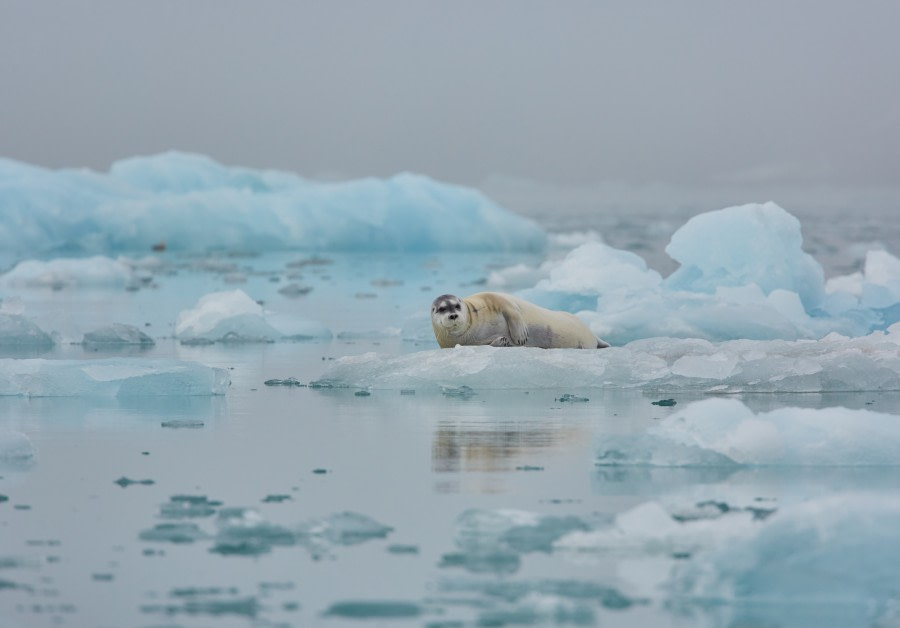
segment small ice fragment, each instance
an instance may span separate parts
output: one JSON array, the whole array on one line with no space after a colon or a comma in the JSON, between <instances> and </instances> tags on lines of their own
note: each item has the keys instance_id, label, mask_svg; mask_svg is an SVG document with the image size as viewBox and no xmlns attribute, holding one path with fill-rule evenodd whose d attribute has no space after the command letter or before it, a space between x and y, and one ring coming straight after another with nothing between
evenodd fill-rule
<instances>
[{"instance_id":1,"label":"small ice fragment","mask_svg":"<svg viewBox=\"0 0 900 628\"><path fill-rule=\"evenodd\" d=\"M178 429L194 429L203 428L205 424L203 421L191 419L181 419L177 420L162 421L160 427Z\"/></svg>"},{"instance_id":2,"label":"small ice fragment","mask_svg":"<svg viewBox=\"0 0 900 628\"><path fill-rule=\"evenodd\" d=\"M371 396L371 392L367 390L359 390L354 393L355 396L360 397L364 397Z\"/></svg>"},{"instance_id":3,"label":"small ice fragment","mask_svg":"<svg viewBox=\"0 0 900 628\"><path fill-rule=\"evenodd\" d=\"M330 616L357 619L395 619L419 617L423 612L422 607L417 604L409 602L387 601L377 600L379 601L347 601L334 603L324 614Z\"/></svg>"},{"instance_id":4,"label":"small ice fragment","mask_svg":"<svg viewBox=\"0 0 900 628\"><path fill-rule=\"evenodd\" d=\"M132 479L123 476L113 482L119 485L124 488L134 484L145 485L151 485L155 484L155 481L151 479L136 480Z\"/></svg>"},{"instance_id":5,"label":"small ice fragment","mask_svg":"<svg viewBox=\"0 0 900 628\"><path fill-rule=\"evenodd\" d=\"M676 400L669 398L651 402L652 405L662 406L667 407L676 405Z\"/></svg>"},{"instance_id":6,"label":"small ice fragment","mask_svg":"<svg viewBox=\"0 0 900 628\"><path fill-rule=\"evenodd\" d=\"M299 387L306 387L306 384L300 383L296 378L290 377L285 379L270 379L265 381L263 385L270 386L276 386Z\"/></svg>"},{"instance_id":7,"label":"small ice fragment","mask_svg":"<svg viewBox=\"0 0 900 628\"><path fill-rule=\"evenodd\" d=\"M282 494L270 494L265 497L262 501L265 503L280 503L291 500L293 499L290 495Z\"/></svg>"},{"instance_id":8,"label":"small ice fragment","mask_svg":"<svg viewBox=\"0 0 900 628\"><path fill-rule=\"evenodd\" d=\"M417 392L413 389L401 389L400 391L400 395L415 395L416 393Z\"/></svg>"},{"instance_id":9,"label":"small ice fragment","mask_svg":"<svg viewBox=\"0 0 900 628\"><path fill-rule=\"evenodd\" d=\"M560 402L588 402L590 398L575 395L569 393L565 393L559 398L554 400Z\"/></svg>"},{"instance_id":10,"label":"small ice fragment","mask_svg":"<svg viewBox=\"0 0 900 628\"><path fill-rule=\"evenodd\" d=\"M441 391L444 396L456 398L468 399L477 394L472 388L467 385L462 385L457 387L449 386L441 386Z\"/></svg>"},{"instance_id":11,"label":"small ice fragment","mask_svg":"<svg viewBox=\"0 0 900 628\"><path fill-rule=\"evenodd\" d=\"M522 471L543 471L544 467L540 466L524 465L522 466L517 466L515 470Z\"/></svg>"},{"instance_id":12,"label":"small ice fragment","mask_svg":"<svg viewBox=\"0 0 900 628\"><path fill-rule=\"evenodd\" d=\"M210 500L205 496L181 495L175 495L170 497L170 502L161 505L160 510L160 517L169 519L192 518L206 517L215 514L218 507L223 505L221 501Z\"/></svg>"},{"instance_id":13,"label":"small ice fragment","mask_svg":"<svg viewBox=\"0 0 900 628\"><path fill-rule=\"evenodd\" d=\"M128 345L151 346L156 343L152 338L136 327L129 325L117 323L112 324L84 334L82 344L86 346L105 346Z\"/></svg>"},{"instance_id":14,"label":"small ice fragment","mask_svg":"<svg viewBox=\"0 0 900 628\"><path fill-rule=\"evenodd\" d=\"M209 538L209 535L193 523L164 523L156 525L150 529L141 531L139 535L139 540L148 541L169 542L179 544L192 543L199 540L205 540Z\"/></svg>"},{"instance_id":15,"label":"small ice fragment","mask_svg":"<svg viewBox=\"0 0 900 628\"><path fill-rule=\"evenodd\" d=\"M387 551L390 553L400 555L408 555L419 554L419 547L416 545L392 544L387 547Z\"/></svg>"},{"instance_id":16,"label":"small ice fragment","mask_svg":"<svg viewBox=\"0 0 900 628\"><path fill-rule=\"evenodd\" d=\"M312 470L312 473L317 474L326 474L330 471L324 468L317 468Z\"/></svg>"},{"instance_id":17,"label":"small ice fragment","mask_svg":"<svg viewBox=\"0 0 900 628\"><path fill-rule=\"evenodd\" d=\"M286 285L278 290L279 293L289 298L295 298L306 295L313 290L313 287L296 283L291 283Z\"/></svg>"}]
</instances>

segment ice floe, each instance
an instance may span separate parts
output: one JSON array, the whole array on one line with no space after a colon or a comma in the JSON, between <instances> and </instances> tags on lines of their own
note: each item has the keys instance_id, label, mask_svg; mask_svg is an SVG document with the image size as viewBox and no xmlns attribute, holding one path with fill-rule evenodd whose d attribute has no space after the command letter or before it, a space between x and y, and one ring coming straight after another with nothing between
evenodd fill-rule
<instances>
[{"instance_id":1,"label":"ice floe","mask_svg":"<svg viewBox=\"0 0 900 628\"><path fill-rule=\"evenodd\" d=\"M459 347L385 356L373 352L339 358L328 366L318 381L337 386L379 389L412 388L437 391L445 387L467 386L473 390L516 389L618 388L719 393L752 392L803 392L900 390L900 324L884 332L874 332L864 337L850 338L832 335L821 341L762 341L740 340L716 343L699 339L653 338L602 350L548 350L529 348Z\"/></svg>"},{"instance_id":2,"label":"ice floe","mask_svg":"<svg viewBox=\"0 0 900 628\"><path fill-rule=\"evenodd\" d=\"M28 257L58 253L83 254L160 249L186 251L221 249L260 251L283 249L400 251L415 250L542 250L547 236L537 224L501 208L478 191L407 173L384 179L373 178L327 183L306 180L290 173L223 166L202 155L170 152L146 157L134 157L114 163L107 174L83 170L50 170L7 159L0 159L0 248L7 256Z\"/></svg>"},{"instance_id":3,"label":"ice floe","mask_svg":"<svg viewBox=\"0 0 900 628\"><path fill-rule=\"evenodd\" d=\"M595 444L597 465L703 466L752 465L757 466L900 466L900 423L895 415L836 407L823 409L781 408L768 412L755 413L737 399L700 400L665 418L642 434L597 436Z\"/></svg>"},{"instance_id":4,"label":"ice floe","mask_svg":"<svg viewBox=\"0 0 900 628\"><path fill-rule=\"evenodd\" d=\"M332 337L331 331L319 323L299 318L269 313L242 290L215 292L201 297L194 308L182 311L178 317L175 330L176 337L184 344L209 344L217 342L234 343L271 342L279 340L326 340Z\"/></svg>"},{"instance_id":5,"label":"ice floe","mask_svg":"<svg viewBox=\"0 0 900 628\"><path fill-rule=\"evenodd\" d=\"M167 359L127 358L111 358L90 360L0 359L0 396L67 397L199 396L224 395L231 382L227 370L208 367L195 362Z\"/></svg>"}]
</instances>

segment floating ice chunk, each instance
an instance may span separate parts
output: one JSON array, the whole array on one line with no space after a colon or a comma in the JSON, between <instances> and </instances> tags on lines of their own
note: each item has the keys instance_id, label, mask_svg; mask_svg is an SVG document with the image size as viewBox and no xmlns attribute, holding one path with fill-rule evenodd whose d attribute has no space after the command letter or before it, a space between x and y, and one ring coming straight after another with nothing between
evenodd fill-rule
<instances>
[{"instance_id":1,"label":"floating ice chunk","mask_svg":"<svg viewBox=\"0 0 900 628\"><path fill-rule=\"evenodd\" d=\"M87 258L60 258L47 261L28 260L20 262L11 270L0 277L0 288L47 288L58 289L76 287L81 288L112 287L125 287L132 279L132 272L128 265L120 261L101 256Z\"/></svg>"},{"instance_id":2,"label":"floating ice chunk","mask_svg":"<svg viewBox=\"0 0 900 628\"><path fill-rule=\"evenodd\" d=\"M706 213L693 217L673 235L665 251L682 266L665 281L669 289L703 292L713 292L717 287L757 285L767 294L778 288L797 293L808 311L818 306L824 294L824 274L820 265L809 255L802 251L802 238L800 224L796 218L774 203L750 204Z\"/></svg>"},{"instance_id":3,"label":"floating ice chunk","mask_svg":"<svg viewBox=\"0 0 900 628\"><path fill-rule=\"evenodd\" d=\"M643 435L603 437L596 443L597 465L645 465L668 466L721 465L809 466L900 466L900 424L896 416L868 411L839 408L820 409L784 408L756 415L737 399L710 399L691 404L684 409L666 418Z\"/></svg>"},{"instance_id":4,"label":"floating ice chunk","mask_svg":"<svg viewBox=\"0 0 900 628\"><path fill-rule=\"evenodd\" d=\"M48 348L54 345L53 339L30 320L19 314L12 314L0 312L0 347L8 347L42 349Z\"/></svg>"},{"instance_id":5,"label":"floating ice chunk","mask_svg":"<svg viewBox=\"0 0 900 628\"><path fill-rule=\"evenodd\" d=\"M114 323L85 334L82 343L87 346L119 346L128 345L151 346L156 343L152 338L136 327L130 325Z\"/></svg>"},{"instance_id":6,"label":"floating ice chunk","mask_svg":"<svg viewBox=\"0 0 900 628\"><path fill-rule=\"evenodd\" d=\"M336 183L310 182L290 173L225 167L204 156L172 152L148 157L135 157L114 163L107 174L69 170L46 170L6 159L0 161L0 251L15 256L54 251L97 253L116 251L150 251L154 245L180 251L224 249L257 251L300 248L372 251L435 250L543 250L547 236L536 223L505 210L476 190L439 182L414 174L400 174L388 179L366 179Z\"/></svg>"},{"instance_id":7,"label":"floating ice chunk","mask_svg":"<svg viewBox=\"0 0 900 628\"><path fill-rule=\"evenodd\" d=\"M519 569L520 555L533 552L551 552L554 541L571 532L588 530L589 526L579 518L550 516L526 511L503 509L493 510L471 509L464 512L457 518L455 542L459 552L444 555L441 567L462 567L473 573L513 573Z\"/></svg>"},{"instance_id":8,"label":"floating ice chunk","mask_svg":"<svg viewBox=\"0 0 900 628\"><path fill-rule=\"evenodd\" d=\"M896 592L900 586L900 574L896 567L900 556L900 500L893 494L862 492L835 495L804 502L784 509L760 526L752 527L749 534L716 544L714 548L674 571L666 587L678 604L708 609L712 604L723 613L721 625L773 625L783 623L785 609L790 608L791 626L841 625L846 626L894 625L896 618Z\"/></svg>"},{"instance_id":9,"label":"floating ice chunk","mask_svg":"<svg viewBox=\"0 0 900 628\"><path fill-rule=\"evenodd\" d=\"M576 530L558 539L553 546L554 551L594 552L624 555L690 555L702 550L716 547L737 538L746 536L762 524L748 512L739 512L728 516L726 520L699 518L685 522L677 520L661 503L653 501L644 503L617 515L611 524L591 530Z\"/></svg>"},{"instance_id":10,"label":"floating ice chunk","mask_svg":"<svg viewBox=\"0 0 900 628\"><path fill-rule=\"evenodd\" d=\"M29 438L24 434L15 431L4 429L0 429L0 464L10 463L14 464L18 464L31 461L34 457L34 448Z\"/></svg>"},{"instance_id":11,"label":"floating ice chunk","mask_svg":"<svg viewBox=\"0 0 900 628\"><path fill-rule=\"evenodd\" d=\"M192 543L197 541L210 539L210 535L201 529L197 524L191 523L164 523L156 525L152 528L139 532L139 538L144 541L167 542L181 544Z\"/></svg>"},{"instance_id":12,"label":"floating ice chunk","mask_svg":"<svg viewBox=\"0 0 900 628\"><path fill-rule=\"evenodd\" d=\"M257 556L271 551L274 546L290 546L297 542L297 535L288 528L267 522L255 510L242 508L224 508L219 511L216 522L218 530L211 552L231 556Z\"/></svg>"},{"instance_id":13,"label":"floating ice chunk","mask_svg":"<svg viewBox=\"0 0 900 628\"><path fill-rule=\"evenodd\" d=\"M298 529L298 534L309 543L318 544L324 542L329 544L346 546L353 545L377 538L386 538L393 528L380 523L368 516L353 512L341 512L302 524Z\"/></svg>"},{"instance_id":14,"label":"floating ice chunk","mask_svg":"<svg viewBox=\"0 0 900 628\"><path fill-rule=\"evenodd\" d=\"M322 339L331 337L331 331L317 322L277 315L269 317L262 307L241 290L211 293L201 297L195 308L183 311L178 316L175 331L176 337L186 344L206 344L216 342L272 342L282 339Z\"/></svg>"},{"instance_id":15,"label":"floating ice chunk","mask_svg":"<svg viewBox=\"0 0 900 628\"><path fill-rule=\"evenodd\" d=\"M647 388L670 391L684 390L710 392L794 392L900 390L900 328L891 328L887 334L879 332L853 339L833 335L822 341L758 341L742 340L714 343L703 340L656 338L601 350L547 350L530 348L460 347L390 356L368 353L340 358L331 363L318 380L339 387L362 389L410 389L438 391L465 386L474 391L495 389Z\"/></svg>"},{"instance_id":16,"label":"floating ice chunk","mask_svg":"<svg viewBox=\"0 0 900 628\"><path fill-rule=\"evenodd\" d=\"M224 395L230 383L228 370L208 367L194 362L166 359L146 359L113 358L94 360L0 359L0 395L45 397L50 396L76 397L187 396Z\"/></svg>"}]
</instances>

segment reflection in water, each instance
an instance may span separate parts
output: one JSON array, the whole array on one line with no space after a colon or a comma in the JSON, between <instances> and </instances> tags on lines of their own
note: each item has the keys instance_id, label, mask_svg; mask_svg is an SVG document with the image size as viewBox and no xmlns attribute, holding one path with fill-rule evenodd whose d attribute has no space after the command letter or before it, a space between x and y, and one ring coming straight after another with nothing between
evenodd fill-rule
<instances>
[{"instance_id":1,"label":"reflection in water","mask_svg":"<svg viewBox=\"0 0 900 628\"><path fill-rule=\"evenodd\" d=\"M526 469L540 469L531 464L536 455L559 448L583 436L583 429L577 425L544 424L511 422L480 424L443 421L437 424L432 443L432 470L437 473L469 473L473 482L477 478L478 486L466 486L467 491L488 493L501 492L507 490L501 478L495 475L482 475ZM462 478L443 478L436 483L435 490L441 493L451 493L460 492Z\"/></svg>"}]
</instances>

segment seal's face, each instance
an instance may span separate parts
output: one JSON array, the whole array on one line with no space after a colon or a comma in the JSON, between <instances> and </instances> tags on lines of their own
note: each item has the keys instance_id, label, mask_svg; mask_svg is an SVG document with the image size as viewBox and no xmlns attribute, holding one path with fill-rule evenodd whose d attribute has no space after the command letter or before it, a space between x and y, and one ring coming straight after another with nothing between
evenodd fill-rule
<instances>
[{"instance_id":1,"label":"seal's face","mask_svg":"<svg viewBox=\"0 0 900 628\"><path fill-rule=\"evenodd\" d=\"M443 328L452 334L456 333L460 333L468 328L467 310L459 297L447 294L438 297L433 301L431 309L431 316L433 324L437 327Z\"/></svg>"}]
</instances>

